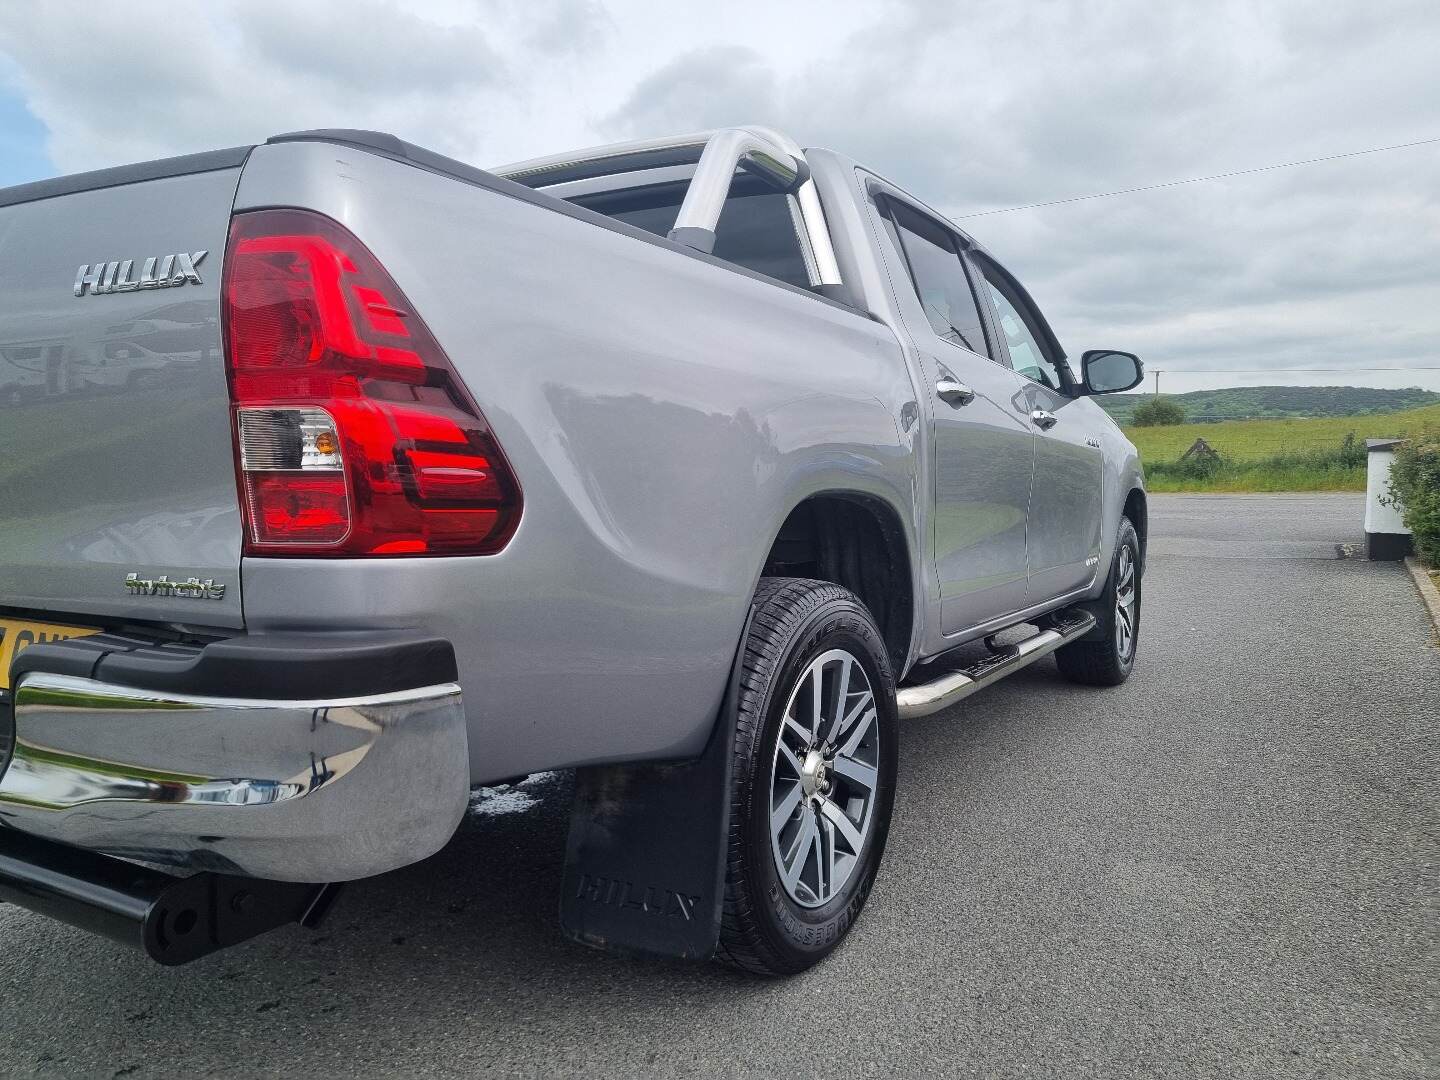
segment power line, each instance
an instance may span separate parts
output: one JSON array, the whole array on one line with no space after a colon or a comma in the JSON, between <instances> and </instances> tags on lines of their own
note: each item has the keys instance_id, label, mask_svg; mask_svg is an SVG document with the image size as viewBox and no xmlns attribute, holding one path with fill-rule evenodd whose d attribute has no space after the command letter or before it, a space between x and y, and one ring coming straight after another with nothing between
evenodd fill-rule
<instances>
[{"instance_id":1,"label":"power line","mask_svg":"<svg viewBox=\"0 0 1440 1080\"><path fill-rule=\"evenodd\" d=\"M1237 170L1098 193L1045 201L1022 205L956 215L957 219L981 217L1149 191L1275 170L1302 166L1373 154L1440 143L1440 136L1398 144L1340 153L1318 157Z\"/></svg>"},{"instance_id":2,"label":"power line","mask_svg":"<svg viewBox=\"0 0 1440 1080\"><path fill-rule=\"evenodd\" d=\"M1165 374L1266 374L1291 372L1440 372L1440 363L1430 367L1424 364L1412 367L1166 367Z\"/></svg>"},{"instance_id":3,"label":"power line","mask_svg":"<svg viewBox=\"0 0 1440 1080\"><path fill-rule=\"evenodd\" d=\"M1382 413L1348 413L1335 415L1323 414L1288 414L1279 415L1250 412L1227 414L1217 414L1200 411L1191 406L1187 411L1186 423L1198 423L1233 420L1272 420L1325 418L1338 419L1369 417L1388 414L1389 410ZM1153 396L1148 394L1118 394L1129 405L1128 398L1134 398L1147 401ZM1408 411L1412 407L1408 406L1404 409L1397 409L1393 411ZM1210 391L1196 391L1192 393L1207 393ZM1413 406L1417 408L1429 406Z\"/></svg>"}]
</instances>

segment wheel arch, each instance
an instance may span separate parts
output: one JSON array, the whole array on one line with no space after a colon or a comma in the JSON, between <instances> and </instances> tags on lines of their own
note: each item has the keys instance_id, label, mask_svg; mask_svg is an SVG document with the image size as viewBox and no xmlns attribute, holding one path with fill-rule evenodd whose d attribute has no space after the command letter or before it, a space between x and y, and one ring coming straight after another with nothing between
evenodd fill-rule
<instances>
[{"instance_id":1,"label":"wheel arch","mask_svg":"<svg viewBox=\"0 0 1440 1080\"><path fill-rule=\"evenodd\" d=\"M1140 566L1142 574L1145 568L1148 531L1148 502L1146 494L1142 488L1134 487L1129 492L1124 503L1122 512L1131 522L1136 531L1139 544Z\"/></svg>"},{"instance_id":2,"label":"wheel arch","mask_svg":"<svg viewBox=\"0 0 1440 1080\"><path fill-rule=\"evenodd\" d=\"M833 489L810 493L793 506L774 535L758 577L793 576L829 581L852 591L870 611L884 639L897 679L903 674L914 642L916 603L912 553L900 511L884 498L861 491Z\"/></svg>"}]
</instances>

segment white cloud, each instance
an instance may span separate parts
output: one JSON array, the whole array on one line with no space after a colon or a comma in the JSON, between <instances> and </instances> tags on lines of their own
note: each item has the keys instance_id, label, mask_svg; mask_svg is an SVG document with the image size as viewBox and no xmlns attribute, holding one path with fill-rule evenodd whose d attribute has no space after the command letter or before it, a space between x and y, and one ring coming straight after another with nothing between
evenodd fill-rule
<instances>
[{"instance_id":1,"label":"white cloud","mask_svg":"<svg viewBox=\"0 0 1440 1080\"><path fill-rule=\"evenodd\" d=\"M1122 0L986 6L922 0L789 4L574 0L415 3L226 1L210 5L89 7L82 22L67 5L0 7L0 44L29 107L49 128L51 158L65 172L261 139L278 131L317 126L374 127L482 165L615 139L753 120L790 130L801 142L845 151L955 214L1440 135L1440 16L1428 1L1257 4L1224 0L1201 7ZM1069 348L1134 344L1162 368L1440 365L1440 145L1119 198L964 221L1028 283ZM1440 387L1440 375L1348 374L1334 380ZM1255 381L1197 376L1193 384Z\"/></svg>"}]
</instances>

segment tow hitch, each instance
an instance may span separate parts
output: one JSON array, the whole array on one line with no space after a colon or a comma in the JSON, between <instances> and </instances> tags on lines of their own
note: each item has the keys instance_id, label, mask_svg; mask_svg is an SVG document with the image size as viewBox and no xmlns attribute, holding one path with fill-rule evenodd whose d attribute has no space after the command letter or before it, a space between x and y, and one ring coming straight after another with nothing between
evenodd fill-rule
<instances>
[{"instance_id":1,"label":"tow hitch","mask_svg":"<svg viewBox=\"0 0 1440 1080\"><path fill-rule=\"evenodd\" d=\"M170 966L183 964L287 924L316 927L335 898L340 885L281 882L208 872L182 877L0 827L0 899L143 950L155 961Z\"/></svg>"}]
</instances>

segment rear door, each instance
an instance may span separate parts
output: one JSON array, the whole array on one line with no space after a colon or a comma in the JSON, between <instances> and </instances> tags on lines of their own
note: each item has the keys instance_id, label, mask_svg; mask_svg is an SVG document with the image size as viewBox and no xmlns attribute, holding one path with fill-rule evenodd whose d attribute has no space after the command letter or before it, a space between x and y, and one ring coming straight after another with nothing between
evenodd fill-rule
<instances>
[{"instance_id":1,"label":"rear door","mask_svg":"<svg viewBox=\"0 0 1440 1080\"><path fill-rule=\"evenodd\" d=\"M1072 377L1052 333L1024 289L997 262L978 254L972 257L983 275L999 338L1023 384L1024 408L1037 436L1034 476L1028 508L1027 558L1028 604L1038 604L1091 584L1098 570L1103 499L1103 456L1098 432L1090 426L1086 408L1067 392Z\"/></svg>"},{"instance_id":2,"label":"rear door","mask_svg":"<svg viewBox=\"0 0 1440 1080\"><path fill-rule=\"evenodd\" d=\"M961 258L959 238L941 222L900 198L882 196L877 200L899 269L913 287L914 303L902 302L908 330L919 348L930 417L934 491L933 540L934 562L941 593L941 633L953 634L1022 608L1026 592L1026 518L1036 439L1022 398L1024 382L996 358L985 331L972 281Z\"/></svg>"},{"instance_id":3,"label":"rear door","mask_svg":"<svg viewBox=\"0 0 1440 1080\"><path fill-rule=\"evenodd\" d=\"M116 172L113 185L84 190L84 177L0 192L0 494L0 613L69 613L72 622L142 620L233 627L241 625L239 573L241 534L220 321L220 284L225 242L243 152L206 156L202 172L193 159L178 159L174 176L160 163Z\"/></svg>"}]
</instances>

